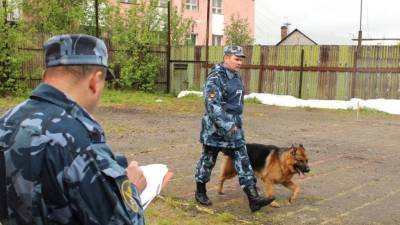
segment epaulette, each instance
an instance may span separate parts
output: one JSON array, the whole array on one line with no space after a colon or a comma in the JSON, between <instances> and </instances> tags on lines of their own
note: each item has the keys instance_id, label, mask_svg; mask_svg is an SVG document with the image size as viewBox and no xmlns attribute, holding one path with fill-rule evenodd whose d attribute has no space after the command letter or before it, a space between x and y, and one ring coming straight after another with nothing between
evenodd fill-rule
<instances>
[{"instance_id":1,"label":"epaulette","mask_svg":"<svg viewBox=\"0 0 400 225\"><path fill-rule=\"evenodd\" d=\"M208 76L209 78L218 76L220 74L226 74L226 71L224 67L219 64L216 64L212 69L212 70L209 74Z\"/></svg>"}]
</instances>

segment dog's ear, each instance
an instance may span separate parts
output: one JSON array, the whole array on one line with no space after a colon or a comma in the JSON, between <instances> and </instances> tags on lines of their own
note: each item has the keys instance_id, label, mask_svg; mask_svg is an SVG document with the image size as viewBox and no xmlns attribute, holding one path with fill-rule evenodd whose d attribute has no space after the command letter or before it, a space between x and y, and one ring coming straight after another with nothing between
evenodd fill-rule
<instances>
[{"instance_id":1,"label":"dog's ear","mask_svg":"<svg viewBox=\"0 0 400 225\"><path fill-rule=\"evenodd\" d=\"M303 145L304 144L299 144L299 147L304 148Z\"/></svg>"},{"instance_id":2,"label":"dog's ear","mask_svg":"<svg viewBox=\"0 0 400 225\"><path fill-rule=\"evenodd\" d=\"M294 157L296 154L297 148L292 144L290 152Z\"/></svg>"}]
</instances>

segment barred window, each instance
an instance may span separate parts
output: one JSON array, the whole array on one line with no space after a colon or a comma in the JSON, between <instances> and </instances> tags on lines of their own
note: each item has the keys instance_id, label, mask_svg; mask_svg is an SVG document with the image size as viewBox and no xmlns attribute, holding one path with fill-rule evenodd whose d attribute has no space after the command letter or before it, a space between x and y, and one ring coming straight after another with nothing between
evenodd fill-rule
<instances>
[{"instance_id":1,"label":"barred window","mask_svg":"<svg viewBox=\"0 0 400 225\"><path fill-rule=\"evenodd\" d=\"M212 5L212 10L213 14L222 14L223 11L222 2L223 4L222 0L213 0Z\"/></svg>"},{"instance_id":2,"label":"barred window","mask_svg":"<svg viewBox=\"0 0 400 225\"><path fill-rule=\"evenodd\" d=\"M191 46L195 46L196 45L197 35L196 33L192 33L188 35L187 36L187 45Z\"/></svg>"},{"instance_id":3,"label":"barred window","mask_svg":"<svg viewBox=\"0 0 400 225\"><path fill-rule=\"evenodd\" d=\"M212 45L215 46L220 46L222 45L222 41L223 35L212 35Z\"/></svg>"},{"instance_id":4,"label":"barred window","mask_svg":"<svg viewBox=\"0 0 400 225\"><path fill-rule=\"evenodd\" d=\"M197 10L198 8L198 0L186 0L186 9L189 10Z\"/></svg>"}]
</instances>

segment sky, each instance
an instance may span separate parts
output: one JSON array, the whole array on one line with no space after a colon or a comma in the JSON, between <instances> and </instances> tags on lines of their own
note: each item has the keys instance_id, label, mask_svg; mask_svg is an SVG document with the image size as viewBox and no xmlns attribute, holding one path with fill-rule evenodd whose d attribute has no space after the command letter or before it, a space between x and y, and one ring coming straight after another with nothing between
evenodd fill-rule
<instances>
[{"instance_id":1,"label":"sky","mask_svg":"<svg viewBox=\"0 0 400 225\"><path fill-rule=\"evenodd\" d=\"M280 27L285 23L290 23L289 32L293 31L296 28L305 34L319 44L336 45L355 45L358 43L350 39L357 38L360 24L360 12L361 0L255 0L255 34L256 44L269 45L274 45L280 41ZM400 0L363 0L362 26L363 38L400 38Z\"/></svg>"},{"instance_id":2,"label":"sky","mask_svg":"<svg viewBox=\"0 0 400 225\"><path fill-rule=\"evenodd\" d=\"M278 95L263 93L252 93L243 97L246 99L257 99L261 104L288 107L300 107L315 108L336 109L353 110L366 109L370 109L384 112L396 115L400 115L400 100L394 99L371 99L365 100L354 98L348 101L340 100L307 100L299 99L295 97L287 95ZM202 96L202 92L194 91L181 91L178 96L178 98L184 97L189 95Z\"/></svg>"}]
</instances>

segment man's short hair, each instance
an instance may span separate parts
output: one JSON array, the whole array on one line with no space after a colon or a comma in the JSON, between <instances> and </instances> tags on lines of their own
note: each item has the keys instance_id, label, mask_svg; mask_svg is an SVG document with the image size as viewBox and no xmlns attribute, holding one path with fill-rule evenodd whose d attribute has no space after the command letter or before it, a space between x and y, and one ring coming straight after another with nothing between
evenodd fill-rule
<instances>
[{"instance_id":1,"label":"man's short hair","mask_svg":"<svg viewBox=\"0 0 400 225\"><path fill-rule=\"evenodd\" d=\"M104 66L92 65L72 65L68 66L62 66L62 69L67 72L75 76L82 77L84 77L96 71L101 71L105 77L106 73L107 75L107 68L103 67Z\"/></svg>"},{"instance_id":2,"label":"man's short hair","mask_svg":"<svg viewBox=\"0 0 400 225\"><path fill-rule=\"evenodd\" d=\"M68 76L72 82L78 82L85 78L89 75L97 71L101 71L102 73L103 78L106 76L107 72L107 68L103 67L104 66L92 65L64 65L60 66L48 67L44 73L44 76Z\"/></svg>"}]
</instances>

